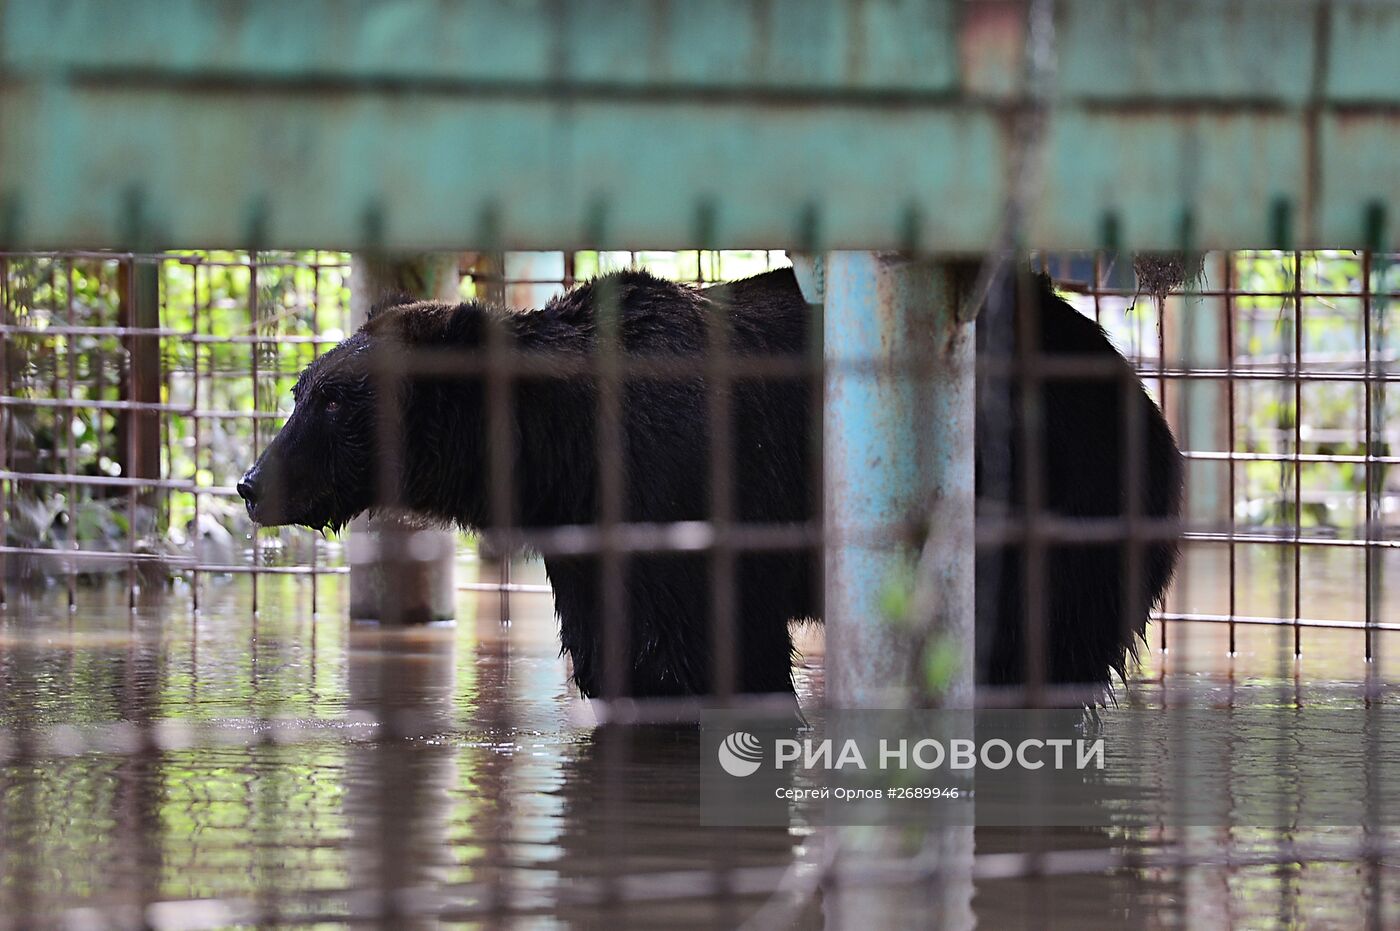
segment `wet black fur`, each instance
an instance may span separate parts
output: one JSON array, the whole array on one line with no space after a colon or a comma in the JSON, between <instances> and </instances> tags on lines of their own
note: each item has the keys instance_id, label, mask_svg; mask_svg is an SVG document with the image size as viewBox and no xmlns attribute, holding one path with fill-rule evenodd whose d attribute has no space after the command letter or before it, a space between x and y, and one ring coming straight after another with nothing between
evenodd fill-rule
<instances>
[{"instance_id":1,"label":"wet black fur","mask_svg":"<svg viewBox=\"0 0 1400 931\"><path fill-rule=\"evenodd\" d=\"M595 347L595 304L618 300L625 353L696 356L705 348L707 312L714 299L728 304L735 353L802 355L811 331L811 316L789 268L702 290L632 271L605 276L529 312L391 300L361 330L312 364L298 382L296 410L250 474L267 488L253 517L260 523L339 527L376 501L379 437L371 360L409 348L475 350L486 343L488 326L502 325L519 350L580 356ZM1053 682L1104 684L1124 660L1171 575L1176 546L1163 542L1143 549L1141 588L1124 623L1121 580L1126 563L1122 544L1059 546L1048 555L1047 676ZM593 381L561 372L558 376L521 378L511 393L516 527L591 525L599 518L598 398ZM398 505L478 531L491 526L485 379L471 373L463 377L415 377L406 382L395 428L405 440ZM709 517L707 399L701 380L629 380L623 398L625 520L644 522L701 521ZM629 557L625 577L632 695L693 695L711 690L710 565L706 553L642 554ZM804 378L739 381L733 394L734 517L744 523L801 523L813 515L812 391ZM1043 441L1047 506L1064 517L1122 515L1119 401L1123 385L1099 380L1046 382ZM816 616L819 610L819 555L813 550L747 553L738 558L736 604L740 689L750 692L791 692L789 620ZM587 696L602 690L601 572L598 556L544 556L576 685ZM1022 679L1020 562L1008 549L995 561L978 554L980 680L999 684ZM1142 409L1148 474L1142 511L1147 516L1176 515L1180 505L1181 463L1165 421L1134 380L1130 395ZM1034 288L1045 351L1119 359L1101 331L1038 281ZM1009 473L1016 476L1018 447L1014 428Z\"/></svg>"}]
</instances>

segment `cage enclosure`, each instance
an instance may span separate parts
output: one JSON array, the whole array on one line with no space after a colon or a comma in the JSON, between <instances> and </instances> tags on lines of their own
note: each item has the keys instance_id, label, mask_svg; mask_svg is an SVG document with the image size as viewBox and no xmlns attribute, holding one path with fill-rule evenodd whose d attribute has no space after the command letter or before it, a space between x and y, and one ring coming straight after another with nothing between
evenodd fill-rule
<instances>
[{"instance_id":1,"label":"cage enclosure","mask_svg":"<svg viewBox=\"0 0 1400 931\"><path fill-rule=\"evenodd\" d=\"M723 0L701 4L592 0L192 3L9 0L0 7L0 927L427 924L809 927L1394 926L1400 913L1396 695L1400 549L1397 193L1400 189L1400 5L1390 0ZM959 772L955 737L981 755Z\"/></svg>"}]
</instances>

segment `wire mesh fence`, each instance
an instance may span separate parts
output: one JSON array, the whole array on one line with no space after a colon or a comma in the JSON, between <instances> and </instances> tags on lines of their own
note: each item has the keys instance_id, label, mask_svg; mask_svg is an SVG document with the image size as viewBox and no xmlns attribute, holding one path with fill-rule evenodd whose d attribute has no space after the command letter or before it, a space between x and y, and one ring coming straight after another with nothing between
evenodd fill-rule
<instances>
[{"instance_id":1,"label":"wire mesh fence","mask_svg":"<svg viewBox=\"0 0 1400 931\"><path fill-rule=\"evenodd\" d=\"M1165 405L1186 457L1189 501L1182 567L1154 643L1164 653L1175 630L1182 639L1192 633L1227 664L1248 637L1268 657L1255 670L1288 677L1303 671L1329 679L1383 678L1376 632L1395 629L1396 597L1384 582L1397 569L1395 460L1397 403L1394 389L1397 340L1389 312L1400 286L1393 255L1345 252L1211 254L1190 294L1154 301L1104 259L1085 260L1061 281L1079 308L1102 322L1135 362L1151 390ZM1320 647L1316 665L1306 664L1310 643ZM1334 636L1327 631L1353 631L1353 636ZM1186 315L1195 317L1187 340Z\"/></svg>"},{"instance_id":2,"label":"wire mesh fence","mask_svg":"<svg viewBox=\"0 0 1400 931\"><path fill-rule=\"evenodd\" d=\"M45 683L10 666L0 761L88 768L81 789L100 794L115 779L111 832L140 841L123 903L95 903L95 916L177 926L357 919L522 919L573 910L593 918L690 901L709 922L734 898L798 902L789 835L770 836L768 855L733 864L719 845L664 871L665 851L647 851L592 871L584 861L611 853L578 837L561 842L570 860L543 881L545 854L471 808L461 780L495 785L501 763L489 743L538 719L527 691L563 692L558 666L469 673L433 659L442 645L430 634L380 670L332 682L366 642L332 631L348 563L339 540L301 527L256 531L236 489L246 469L288 417L297 381L312 359L353 333L348 255L174 252L166 254L51 253L3 255L0 489L4 599L27 628L12 627L13 641L64 623L36 606L56 596L72 609L127 610L138 635L110 685L131 686L162 651L148 624L190 623L189 669L199 671L199 612L257 618L247 634L253 659L241 672L257 689L276 678L261 661L308 666L296 688L333 695L334 716L294 691L268 700L252 718L173 723L137 695L77 726L23 710L26 689L43 695ZM1400 262L1380 253L1227 253L1207 256L1205 279L1165 299L1139 293L1122 260L1106 255L1040 257L1064 295L1105 329L1166 413L1186 459L1183 556L1143 665L1129 676L1175 686L1200 669L1384 688L1395 659L1382 648L1400 612L1386 578L1400 567L1400 482L1395 475L1397 341L1388 308L1400 295ZM627 700L629 563L695 554L713 597L698 616L713 662L698 674L716 695L732 695L744 681L742 556L823 545L819 502L783 521L747 522L726 429L707 448L705 514L639 521L627 510L624 421L628 380L710 386L696 415L728 424L739 382L786 381L820 398L823 362L812 338L790 353L736 354L723 312L688 355L637 355L624 348L606 294L600 301L596 358L530 357L506 334L487 329L479 353L415 352L392 363L422 378L480 376L484 391L488 541L499 555L517 550L590 561L604 620L591 695ZM1165 829L1088 857L1065 848L978 856L982 880L1126 869L1172 878L1220 861L1245 870L1294 862L1364 864L1363 874L1345 887L1383 906L1398 893L1384 878L1395 838L1371 833L1309 835L1251 847L1232 833L1184 838ZM593 384L599 466L596 510L551 527L521 519L521 474L509 412L530 379ZM608 270L642 267L668 278L708 286L786 264L781 252L471 254L462 258L462 297L531 309ZM210 772L176 790L208 792L203 825L232 810L242 838L263 848L249 884L200 873L186 901L173 901L162 887L158 820L169 816L130 770L157 764ZM570 761L558 804L636 828L635 789L694 747L602 738ZM983 550L1039 533L1048 541L1153 540L1168 532L1140 512L1071 521L1030 510L979 524ZM304 798L298 829L342 831L325 779L344 776L342 806L361 812L352 866L317 869L318 849L268 820ZM514 579L509 558L460 588L496 601L503 620L553 591L537 574ZM224 782L223 747L237 767L290 766L329 747L329 762L268 788L252 774ZM1121 377L1090 364L1018 357L1013 369L1041 380ZM604 719L667 719L679 710L674 697L600 704ZM489 850L468 869L422 859L409 848L466 847L483 837ZM471 773L418 743L467 739ZM12 813L6 843L17 863L48 842L19 832ZM17 780L6 806L46 807L35 781ZM484 717L454 711L464 676L478 689ZM247 597L213 599L208 591L226 577L246 577ZM309 641L309 659L259 645L267 637ZM1031 699L1055 700L1045 669L1030 663ZM16 915L31 914L23 869L9 894ZM830 852L816 833L804 862L819 874ZM142 614L142 594L169 587L160 615ZM804 700L820 702L820 676L798 683ZM417 819L402 835L390 815L396 805ZM379 757L355 749L378 742L397 748ZM1003 700L1023 704L1029 693L1017 684ZM524 795L549 782L530 770ZM228 655L242 629L212 647ZM278 878L291 868L316 889ZM1125 577L1147 571L1127 555ZM1049 624L1030 607L1029 630ZM917 868L901 881L928 882ZM377 429L403 430L390 416Z\"/></svg>"},{"instance_id":3,"label":"wire mesh fence","mask_svg":"<svg viewBox=\"0 0 1400 931\"><path fill-rule=\"evenodd\" d=\"M97 253L12 254L4 257L5 433L1 517L5 582L61 580L73 605L80 582L119 573L133 602L140 585L176 579L197 608L204 574L249 575L257 602L258 578L281 574L306 576L312 613L320 607L318 577L347 572L339 540L292 527L256 533L234 490L243 469L286 419L297 378L313 358L351 333L348 255L328 253L187 253L140 255ZM1399 286L1394 258L1380 253L1213 253L1187 295L1146 296L1112 255L1046 256L1041 260L1079 309L1105 327L1169 417L1186 456L1188 513L1182 566L1153 636L1160 673L1173 629L1185 639L1197 624L1224 628L1223 645L1205 632L1206 652L1229 661L1238 656L1242 628L1288 628L1290 662L1304 657L1304 628L1361 633L1353 671L1329 664L1332 677L1376 676L1377 633L1395 628L1393 598L1383 582L1397 559L1395 465L1395 336L1387 314ZM517 308L534 307L610 270L639 267L702 287L785 264L781 252L471 254L463 257L461 296ZM717 430L710 464L715 486L708 513L676 523L627 526L611 541L581 523L566 529L502 525L493 529L503 548L529 543L536 551L723 551L731 538L750 549L819 543L819 527L732 526L730 456ZM656 379L705 377L717 385L741 376L794 376L817 371L805 358L734 361L717 342L707 363L657 357L646 374ZM495 364L503 346L474 361L430 353L411 360L417 370L479 365L493 387L491 440L507 440L508 396L517 379L561 366L558 357ZM493 506L503 513L514 507L510 442L490 442ZM463 582L463 590L498 592L507 618L511 593L546 593L546 585L511 581L508 560L500 580ZM601 391L598 427L621 423L619 391ZM731 555L717 557L715 593L735 590ZM732 604L711 618L719 646L732 641ZM723 419L730 391L710 391L708 416ZM622 493L608 484L624 470L603 468L602 504ZM982 547L996 545L1002 532L989 520L978 530ZM1072 539L1094 531L1082 523L1060 529ZM573 357L571 378L596 377ZM1071 359L1069 377L1096 377ZM621 443L620 436L599 435L599 450ZM1333 635L1327 656L1349 656Z\"/></svg>"},{"instance_id":4,"label":"wire mesh fence","mask_svg":"<svg viewBox=\"0 0 1400 931\"><path fill-rule=\"evenodd\" d=\"M287 390L301 369L321 350L341 340L349 325L346 257L319 253L251 257L232 253L117 255L104 252L5 256L5 502L6 580L62 578L72 601L78 581L120 572L133 593L143 577L153 582L179 577L197 603L200 573L305 574L314 579L328 549L304 534L253 537L233 487L249 452L274 432Z\"/></svg>"}]
</instances>

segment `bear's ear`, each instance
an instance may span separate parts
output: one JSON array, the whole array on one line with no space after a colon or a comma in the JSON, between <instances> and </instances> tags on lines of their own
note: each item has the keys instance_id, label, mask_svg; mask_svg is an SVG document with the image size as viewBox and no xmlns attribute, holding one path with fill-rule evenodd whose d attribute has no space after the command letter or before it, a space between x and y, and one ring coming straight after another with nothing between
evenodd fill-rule
<instances>
[{"instance_id":1,"label":"bear's ear","mask_svg":"<svg viewBox=\"0 0 1400 931\"><path fill-rule=\"evenodd\" d=\"M421 300L404 291L393 291L382 294L371 307L368 313L367 320L372 321L383 311L397 307L420 302Z\"/></svg>"}]
</instances>

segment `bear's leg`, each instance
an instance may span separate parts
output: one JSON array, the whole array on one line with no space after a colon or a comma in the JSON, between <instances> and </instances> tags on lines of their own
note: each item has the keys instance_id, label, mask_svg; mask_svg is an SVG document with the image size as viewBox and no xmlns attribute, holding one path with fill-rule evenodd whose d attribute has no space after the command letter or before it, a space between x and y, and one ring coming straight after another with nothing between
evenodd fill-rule
<instances>
[{"instance_id":1,"label":"bear's leg","mask_svg":"<svg viewBox=\"0 0 1400 931\"><path fill-rule=\"evenodd\" d=\"M628 672L626 683L628 694L638 697L703 695L712 691L711 574L708 555L690 554L640 554L630 557L625 573ZM735 636L736 686L740 692L791 692L791 641L788 626L793 578L781 565L741 562L733 628ZM572 660L575 683L585 697L597 697L605 693L604 621L602 615L600 560L595 556L580 557L550 557L545 560L560 618L562 647Z\"/></svg>"},{"instance_id":2,"label":"bear's leg","mask_svg":"<svg viewBox=\"0 0 1400 931\"><path fill-rule=\"evenodd\" d=\"M637 697L680 696L703 693L709 685L708 594L704 557L696 554L638 554L624 559L625 607L618 621L626 625L626 676L622 683L626 694ZM547 557L545 561L560 622L561 646L573 664L573 680L584 697L602 697L607 690L606 654L607 620L603 613L602 560L596 555L576 557Z\"/></svg>"},{"instance_id":3,"label":"bear's leg","mask_svg":"<svg viewBox=\"0 0 1400 931\"><path fill-rule=\"evenodd\" d=\"M599 561L596 557L568 557L546 556L543 561L553 592L556 612L560 623L561 652L569 657L572 668L572 679L585 697L597 697L602 693L601 660L601 629L597 626L601 603Z\"/></svg>"}]
</instances>

